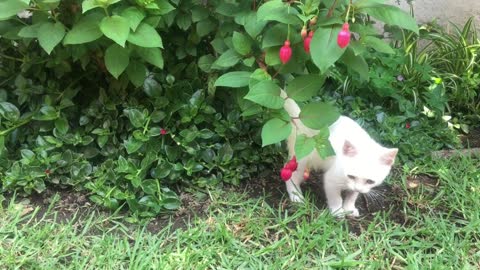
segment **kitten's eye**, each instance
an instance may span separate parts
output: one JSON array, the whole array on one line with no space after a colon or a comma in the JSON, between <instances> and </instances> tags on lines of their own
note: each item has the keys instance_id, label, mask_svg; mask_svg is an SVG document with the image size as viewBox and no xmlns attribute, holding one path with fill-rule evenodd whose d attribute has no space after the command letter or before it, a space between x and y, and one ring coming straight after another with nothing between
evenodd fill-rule
<instances>
[{"instance_id":1,"label":"kitten's eye","mask_svg":"<svg viewBox=\"0 0 480 270\"><path fill-rule=\"evenodd\" d=\"M368 179L366 181L367 184L371 185L375 184L375 181Z\"/></svg>"},{"instance_id":2,"label":"kitten's eye","mask_svg":"<svg viewBox=\"0 0 480 270\"><path fill-rule=\"evenodd\" d=\"M351 175L347 175L348 178L352 180L355 180L357 178L355 176Z\"/></svg>"}]
</instances>

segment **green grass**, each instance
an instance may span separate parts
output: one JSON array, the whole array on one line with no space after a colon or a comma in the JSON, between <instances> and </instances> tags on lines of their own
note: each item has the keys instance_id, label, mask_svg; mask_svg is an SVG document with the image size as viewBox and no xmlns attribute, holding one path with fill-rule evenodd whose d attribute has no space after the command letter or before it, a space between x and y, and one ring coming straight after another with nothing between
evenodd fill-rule
<instances>
[{"instance_id":1,"label":"green grass","mask_svg":"<svg viewBox=\"0 0 480 270\"><path fill-rule=\"evenodd\" d=\"M151 233L141 226L125 226L124 218L116 214L108 216L95 211L86 216L70 218L68 222L55 222L55 211L50 210L50 217L37 220L32 218L37 210L22 216L22 208L12 200L7 207L0 209L0 269L327 269L331 268L370 269L480 269L480 168L478 160L466 158L447 160L439 160L413 167L404 166L401 174L389 181L394 185L402 186L403 194L391 194L387 196L398 196L398 209L378 213L371 219L360 220L361 234L350 231L349 220L335 220L324 210L310 204L284 210L281 206L271 207L263 197L253 198L245 193L215 191L210 193L211 200L206 216L193 217L186 227L174 230L172 225L167 225L157 233ZM428 174L438 179L438 187L420 186L414 189L407 189L403 183L416 174ZM395 222L396 211L403 211L406 219L405 225Z\"/></svg>"}]
</instances>

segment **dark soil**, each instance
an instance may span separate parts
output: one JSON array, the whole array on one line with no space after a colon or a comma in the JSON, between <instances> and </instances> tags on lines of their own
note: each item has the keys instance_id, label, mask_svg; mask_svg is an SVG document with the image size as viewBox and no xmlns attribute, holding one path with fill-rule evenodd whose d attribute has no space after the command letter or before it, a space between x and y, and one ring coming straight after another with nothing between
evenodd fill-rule
<instances>
[{"instance_id":1,"label":"dark soil","mask_svg":"<svg viewBox=\"0 0 480 270\"><path fill-rule=\"evenodd\" d=\"M82 217L87 217L94 211L107 216L112 213L102 209L90 202L86 193L78 192L71 190L61 190L47 189L43 194L34 194L27 198L17 198L18 203L23 204L23 214L28 214L38 206L39 210L35 215L37 220L42 218L53 219L57 222L68 222L74 219L78 226L82 226ZM380 211L387 213L389 218L396 223L403 226L408 225L408 221L404 211L403 204L405 197L405 193L401 187L394 185L384 184L374 189L378 195L373 199L361 195L357 201L357 207L360 212L360 218L347 218L349 229L356 234L360 234L368 224L372 221L375 214ZM173 223L172 229L185 228L195 216L206 217L210 201L206 196L200 196L193 193L182 193L180 197L182 202L182 207L174 213L161 215L154 219L149 221L147 225L147 230L153 233L160 231L168 224ZM251 198L259 198L265 196L266 201L271 207L289 211L295 211L296 204L290 202L283 183L276 174L267 179L251 180L237 187L226 188L231 191L242 192L246 191ZM326 203L321 174L313 174L310 180L302 185L302 189L320 211L326 210ZM438 183L435 179L425 175L407 179L406 187L413 189L423 186L427 188L435 189ZM57 214L52 216L49 207ZM120 212L125 216L129 214Z\"/></svg>"},{"instance_id":2,"label":"dark soil","mask_svg":"<svg viewBox=\"0 0 480 270\"><path fill-rule=\"evenodd\" d=\"M67 222L74 218L81 222L82 218L96 211L108 216L111 212L103 210L88 200L88 194L71 190L54 189L50 188L41 194L34 194L26 198L17 198L18 203L23 204L23 214L28 214L38 206L39 210L36 214L37 219L44 217L50 207L56 212L55 221L60 222ZM406 193L400 186L385 184L375 189L379 195L372 199L361 195L357 201L357 205L361 216L357 218L348 218L348 224L351 231L357 234L361 233L364 229L370 223L377 212L382 211L388 214L389 219L403 226L408 226L409 221L404 211L404 205L420 208L422 207L417 205L410 205L406 198ZM208 197L193 193L185 192L180 194L182 207L174 213L162 215L148 222L147 229L152 232L158 232L171 222L173 223L173 229L185 228L195 216L206 216L209 205ZM266 197L266 202L275 208L280 207L285 210L295 211L295 205L289 202L284 183L275 172L270 177L257 180L250 180L237 187L230 187L229 190L242 192L247 191L252 198ZM326 209L326 202L322 184L322 174L315 174L301 187L315 205L321 210ZM426 175L421 175L407 179L406 187L413 190L420 187L428 189L434 194L438 184L436 179ZM480 147L480 129L476 129L461 137L462 143L468 148ZM10 196L4 194L8 201ZM127 213L120 213L127 217ZM53 215L46 216L53 219Z\"/></svg>"},{"instance_id":3,"label":"dark soil","mask_svg":"<svg viewBox=\"0 0 480 270\"><path fill-rule=\"evenodd\" d=\"M461 140L464 147L467 148L475 148L480 147L480 128L477 128L472 130L467 134L459 136Z\"/></svg>"}]
</instances>

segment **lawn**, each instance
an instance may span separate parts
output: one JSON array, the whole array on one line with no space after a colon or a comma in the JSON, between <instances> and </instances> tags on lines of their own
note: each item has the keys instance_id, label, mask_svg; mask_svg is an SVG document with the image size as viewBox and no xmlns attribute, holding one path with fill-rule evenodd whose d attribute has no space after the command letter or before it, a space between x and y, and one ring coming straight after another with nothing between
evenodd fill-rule
<instances>
[{"instance_id":1,"label":"lawn","mask_svg":"<svg viewBox=\"0 0 480 270\"><path fill-rule=\"evenodd\" d=\"M306 205L293 205L286 200L283 184L277 179L261 179L241 186L214 190L205 190L183 195L184 207L167 218L161 217L141 225L128 223L122 213L107 213L87 203L62 205L79 194L62 192L45 199L49 202L47 206L34 200L26 201L19 198L7 198L0 210L0 269L332 269L480 269L480 262L480 166L477 159L464 157L424 161L398 168L383 187L376 192L377 196L359 200L361 217L357 219L335 219L324 208L318 177L306 187L308 199Z\"/></svg>"}]
</instances>

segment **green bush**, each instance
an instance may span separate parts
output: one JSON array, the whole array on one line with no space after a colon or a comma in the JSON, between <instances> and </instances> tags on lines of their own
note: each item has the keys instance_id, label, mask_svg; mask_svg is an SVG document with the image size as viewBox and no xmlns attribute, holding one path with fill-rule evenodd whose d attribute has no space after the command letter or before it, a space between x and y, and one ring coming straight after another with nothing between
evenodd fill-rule
<instances>
[{"instance_id":1,"label":"green bush","mask_svg":"<svg viewBox=\"0 0 480 270\"><path fill-rule=\"evenodd\" d=\"M208 186L225 182L236 184L243 179L255 177L280 163L279 146L291 129L290 119L283 110L284 99L280 97L280 88L304 107L301 119L311 127L322 130L320 137L302 139L315 141L303 153L307 154L315 148L325 156L330 155L327 128L340 115L336 107L347 108L355 115L354 103L344 102L341 96L353 95L371 113L378 105L396 116L391 128L398 129L401 122L419 118L423 104L430 104L437 120L443 115L442 84L430 78L431 73L426 69L421 77L405 75L408 87L395 80L394 70L405 66L406 48L397 49L382 40L371 18L383 21L406 35L417 36L418 28L413 18L396 7L384 4L377 0L347 1L330 0L280 1L255 1L79 0L0 0L0 138L2 191L42 192L48 185L71 186L88 189L92 201L113 209L123 204L139 216L150 216L180 207L176 188L182 185ZM341 25L349 21L353 39L337 43L337 36L347 34ZM279 56L280 49L288 51L287 39L293 56ZM314 35L301 40L302 28ZM385 136L387 141L398 144L398 137ZM415 81L422 80L422 90L414 89ZM311 37L310 52L304 47ZM368 113L356 115L372 120ZM422 91L420 104L415 91Z\"/></svg>"}]
</instances>

